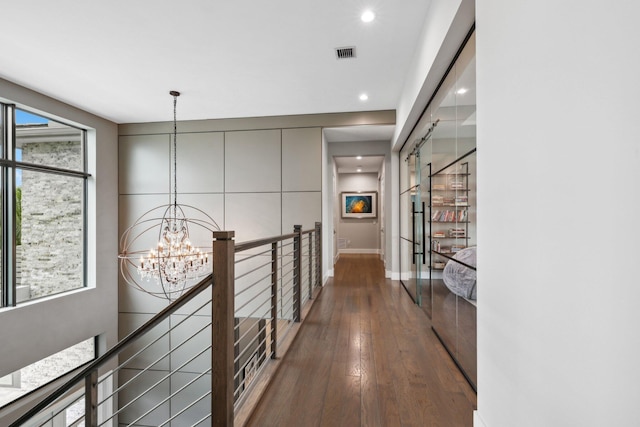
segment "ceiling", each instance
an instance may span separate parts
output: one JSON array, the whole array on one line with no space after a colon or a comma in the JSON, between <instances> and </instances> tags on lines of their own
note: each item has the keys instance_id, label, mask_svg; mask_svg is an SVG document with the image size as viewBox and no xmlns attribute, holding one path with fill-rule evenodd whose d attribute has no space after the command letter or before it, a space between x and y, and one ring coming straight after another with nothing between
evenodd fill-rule
<instances>
[{"instance_id":1,"label":"ceiling","mask_svg":"<svg viewBox=\"0 0 640 427\"><path fill-rule=\"evenodd\" d=\"M193 0L186 2L171 0L121 0L101 1L59 0L6 1L2 6L4 43L0 52L0 77L50 96L117 123L165 121L173 119L171 89L183 92L178 101L178 120L250 117L396 109L405 78L428 10L429 0L328 0L317 2L294 0L275 0L264 2ZM389 128L358 127L350 132L332 131L326 136L330 141L391 139ZM356 58L337 60L334 48L355 45ZM365 23L359 18L365 9L372 9L377 16L373 22ZM358 98L363 92L369 95L367 102Z\"/></svg>"},{"instance_id":2,"label":"ceiling","mask_svg":"<svg viewBox=\"0 0 640 427\"><path fill-rule=\"evenodd\" d=\"M393 137L395 126L393 125L359 125L361 126L356 126L329 128L324 128L323 132L326 139L331 142L337 141L344 142L371 141L390 141Z\"/></svg>"},{"instance_id":3,"label":"ceiling","mask_svg":"<svg viewBox=\"0 0 640 427\"><path fill-rule=\"evenodd\" d=\"M323 133L327 141L343 143L365 141L392 141L395 125L379 125L375 126L367 125L360 126L355 126L331 128L324 128ZM363 156L359 159L355 156L335 156L334 159L338 173L376 173L381 171L384 158L384 156Z\"/></svg>"},{"instance_id":4,"label":"ceiling","mask_svg":"<svg viewBox=\"0 0 640 427\"><path fill-rule=\"evenodd\" d=\"M376 173L380 171L384 160L384 156L359 156L362 158L344 156L346 157L335 156L334 159L338 173Z\"/></svg>"}]
</instances>

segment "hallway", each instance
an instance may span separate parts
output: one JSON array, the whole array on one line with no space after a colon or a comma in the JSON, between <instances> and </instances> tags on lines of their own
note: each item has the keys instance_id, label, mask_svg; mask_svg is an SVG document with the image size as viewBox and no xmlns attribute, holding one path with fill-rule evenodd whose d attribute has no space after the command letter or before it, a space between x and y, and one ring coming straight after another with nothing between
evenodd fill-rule
<instances>
[{"instance_id":1,"label":"hallway","mask_svg":"<svg viewBox=\"0 0 640 427\"><path fill-rule=\"evenodd\" d=\"M460 427L471 426L477 397L430 328L429 318L413 302L400 284L384 278L383 266L377 255L342 255L335 267L335 277L329 281L313 306L283 361L277 374L247 425L252 426L306 427L311 426L427 426Z\"/></svg>"}]
</instances>

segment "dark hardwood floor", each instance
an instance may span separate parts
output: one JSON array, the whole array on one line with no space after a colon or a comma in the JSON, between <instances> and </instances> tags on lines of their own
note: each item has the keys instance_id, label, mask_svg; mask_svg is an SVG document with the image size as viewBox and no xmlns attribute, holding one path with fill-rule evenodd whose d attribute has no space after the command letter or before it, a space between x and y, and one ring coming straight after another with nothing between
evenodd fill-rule
<instances>
[{"instance_id":1,"label":"dark hardwood floor","mask_svg":"<svg viewBox=\"0 0 640 427\"><path fill-rule=\"evenodd\" d=\"M377 255L342 255L335 268L335 277L323 289L282 362L277 374L249 420L247 426L351 426L432 426L455 427L472 426L473 411L476 406L476 396L432 331L427 316L412 300L400 284L384 278L383 266Z\"/></svg>"}]
</instances>

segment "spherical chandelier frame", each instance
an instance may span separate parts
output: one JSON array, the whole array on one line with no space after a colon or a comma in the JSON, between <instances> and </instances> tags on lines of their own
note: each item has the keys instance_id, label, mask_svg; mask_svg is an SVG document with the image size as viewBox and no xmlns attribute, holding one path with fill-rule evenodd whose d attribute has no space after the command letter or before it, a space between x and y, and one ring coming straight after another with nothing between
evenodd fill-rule
<instances>
[{"instance_id":1,"label":"spherical chandelier frame","mask_svg":"<svg viewBox=\"0 0 640 427\"><path fill-rule=\"evenodd\" d=\"M155 297L174 300L195 284L197 280L211 273L213 232L221 230L218 224L204 211L193 206L181 204L166 204L151 209L138 218L121 236L119 260L121 273L126 283L137 289ZM191 242L192 233L189 228L202 230L200 234L207 234L212 238L198 247ZM140 240L149 240L160 243L154 248L148 249L138 249ZM167 231L171 237L177 235L182 246L171 245L170 237L167 239ZM168 243L161 250L159 246L164 242ZM193 214L190 218L187 213Z\"/></svg>"}]
</instances>

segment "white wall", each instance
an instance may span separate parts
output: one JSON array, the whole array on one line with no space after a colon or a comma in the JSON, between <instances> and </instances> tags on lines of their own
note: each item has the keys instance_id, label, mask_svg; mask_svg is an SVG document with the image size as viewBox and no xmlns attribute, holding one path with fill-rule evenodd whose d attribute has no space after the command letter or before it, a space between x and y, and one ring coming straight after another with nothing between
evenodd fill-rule
<instances>
[{"instance_id":1,"label":"white wall","mask_svg":"<svg viewBox=\"0 0 640 427\"><path fill-rule=\"evenodd\" d=\"M387 175L385 182L384 200L379 200L379 204L383 203L389 208L384 219L384 226L385 230L393 230L397 229L397 216L395 216L394 210L397 205L397 185L398 170L393 168L394 160L390 148L389 142L385 141L363 141L361 142L335 143L329 143L324 160L328 165L333 165L333 156L380 155L385 155L385 171L391 171L392 176ZM385 249L384 253L385 257L386 273L386 277L392 277L392 272L396 272L398 267L398 236L396 231L393 231L391 238L385 239ZM324 182L323 192L330 192L333 196L333 188L331 178L326 178ZM330 204L329 212L332 212L338 200L338 197L331 197L328 201ZM335 226L333 223L333 217L324 222L333 229ZM331 247L330 259L333 260L336 255Z\"/></svg>"},{"instance_id":2,"label":"white wall","mask_svg":"<svg viewBox=\"0 0 640 427\"><path fill-rule=\"evenodd\" d=\"M328 154L328 142L323 131L322 138L321 169L322 171L322 221L323 225L322 234L322 283L324 284L329 276L333 276L333 256L335 243L335 236L333 232L333 205L332 203L333 191L326 189L332 189L333 176L335 173L335 164L327 162Z\"/></svg>"},{"instance_id":3,"label":"white wall","mask_svg":"<svg viewBox=\"0 0 640 427\"><path fill-rule=\"evenodd\" d=\"M339 251L342 253L380 253L380 228L379 224L380 218L379 216L375 218L365 218L361 219L351 218L340 218L338 226L338 239L346 239L346 248ZM336 203L341 205L341 192L377 192L380 198L378 173L338 173L338 190ZM380 213L380 201L378 200L377 212Z\"/></svg>"},{"instance_id":4,"label":"white wall","mask_svg":"<svg viewBox=\"0 0 640 427\"><path fill-rule=\"evenodd\" d=\"M411 132L414 124L419 120L425 106L428 102L453 59L474 21L475 1L471 0L431 0L425 23L411 65L408 69L397 109L397 124L392 145L395 151L399 151L402 145Z\"/></svg>"},{"instance_id":5,"label":"white wall","mask_svg":"<svg viewBox=\"0 0 640 427\"><path fill-rule=\"evenodd\" d=\"M634 213L640 202L640 121L638 117L640 63L637 59L639 2L625 1L614 2L478 0L477 7L478 181L478 280L480 284L478 303L478 408L476 426L496 427L559 426L637 426L640 374L638 367L640 283L638 269L640 231Z\"/></svg>"},{"instance_id":6,"label":"white wall","mask_svg":"<svg viewBox=\"0 0 640 427\"><path fill-rule=\"evenodd\" d=\"M102 335L101 348L109 347L117 343L117 259L118 245L117 222L118 201L117 196L117 126L112 123L32 91L0 79L0 96L3 101L13 102L20 106L31 107L49 116L53 116L69 123L91 128L88 145L88 172L92 175L89 179L88 222L88 287L80 290L22 304L17 307L0 309L0 358L0 377L70 346L95 336Z\"/></svg>"}]
</instances>

